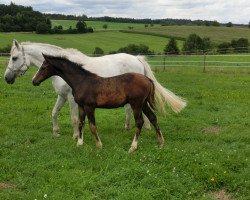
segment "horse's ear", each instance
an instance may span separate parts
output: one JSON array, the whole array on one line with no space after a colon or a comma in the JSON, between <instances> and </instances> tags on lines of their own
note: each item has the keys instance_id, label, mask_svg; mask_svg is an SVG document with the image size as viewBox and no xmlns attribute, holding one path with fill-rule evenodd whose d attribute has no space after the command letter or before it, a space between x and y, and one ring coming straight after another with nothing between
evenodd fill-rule
<instances>
[{"instance_id":1,"label":"horse's ear","mask_svg":"<svg viewBox=\"0 0 250 200\"><path fill-rule=\"evenodd\" d=\"M13 40L13 45L15 45L19 51L21 49L20 46L20 45L16 39Z\"/></svg>"}]
</instances>

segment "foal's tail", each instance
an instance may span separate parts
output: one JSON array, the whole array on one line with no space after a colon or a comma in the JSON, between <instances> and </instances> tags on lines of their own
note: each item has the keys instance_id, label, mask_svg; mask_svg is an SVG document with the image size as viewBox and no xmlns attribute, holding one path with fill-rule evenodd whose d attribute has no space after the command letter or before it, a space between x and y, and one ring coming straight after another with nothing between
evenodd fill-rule
<instances>
[{"instance_id":1,"label":"foal's tail","mask_svg":"<svg viewBox=\"0 0 250 200\"><path fill-rule=\"evenodd\" d=\"M151 108L155 111L157 111L157 110L155 99L155 95L154 97L155 91L155 86L152 80L150 79L149 78L151 85L150 92L148 98L148 102Z\"/></svg>"},{"instance_id":2,"label":"foal's tail","mask_svg":"<svg viewBox=\"0 0 250 200\"><path fill-rule=\"evenodd\" d=\"M162 111L164 113L166 112L165 107L166 102L170 107L171 107L173 111L177 113L181 111L187 104L187 102L186 101L169 90L163 87L156 79L149 65L146 61L144 56L137 56L138 60L143 64L144 68L144 75L145 75L152 80L154 84L155 90L156 99L159 104Z\"/></svg>"}]
</instances>

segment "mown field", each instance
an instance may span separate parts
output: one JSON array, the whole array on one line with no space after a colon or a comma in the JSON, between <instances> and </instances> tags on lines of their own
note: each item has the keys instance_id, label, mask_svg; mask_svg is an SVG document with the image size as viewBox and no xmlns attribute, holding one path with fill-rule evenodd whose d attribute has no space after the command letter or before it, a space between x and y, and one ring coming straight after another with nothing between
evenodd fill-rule
<instances>
[{"instance_id":1,"label":"mown field","mask_svg":"<svg viewBox=\"0 0 250 200\"><path fill-rule=\"evenodd\" d=\"M169 111L165 118L158 113L159 124L165 137L165 147L161 149L157 146L154 130L142 130L138 151L132 154L127 153L134 134L134 127L130 130L124 130L124 112L122 108L110 110L98 109L96 115L98 130L104 146L103 150L97 150L88 126L85 127L85 145L78 148L73 140L68 105L63 108L59 117L61 132L61 138L52 138L51 113L56 97L50 81L46 81L39 87L32 86L31 79L36 70L32 67L25 76L17 79L15 84L7 85L4 81L2 76L8 61L0 59L0 138L0 199L109 199L195 199L210 200L215 199L216 194L221 196L230 195L230 199L246 200L250 198L250 164L249 160L250 150L250 137L249 133L250 125L249 100L250 96L249 78L250 68L209 68L205 74L198 67L168 67L165 72L157 72L156 77L164 86L188 100L188 106L179 115Z\"/></svg>"},{"instance_id":2,"label":"mown field","mask_svg":"<svg viewBox=\"0 0 250 200\"><path fill-rule=\"evenodd\" d=\"M145 28L145 24L133 23L122 23L110 22L92 21L85 21L87 27L91 27L95 30L97 31L100 30L104 30L103 25L105 24L109 25L108 26L106 30L117 30L130 29L127 27L140 28ZM73 29L76 25L77 21L75 20L51 20L52 22L52 27L60 25L63 26L64 29L68 29L71 25ZM157 27L161 25L153 25Z\"/></svg>"},{"instance_id":3,"label":"mown field","mask_svg":"<svg viewBox=\"0 0 250 200\"><path fill-rule=\"evenodd\" d=\"M225 27L203 26L190 26L184 25L180 26L174 25L176 26L162 26L156 23L153 27L149 26L145 29L145 24L121 23L102 22L90 21L86 21L87 26L90 26L97 30L103 30L103 24L108 24L108 30L120 30L132 33L146 34L164 37L172 37L183 40L187 38L190 34L195 33L202 37L209 37L214 44L218 44L222 42L231 42L232 39L246 38L250 41L250 29L241 27ZM65 28L69 28L69 26L75 27L76 21L72 20L52 20L52 26L61 25ZM128 26L132 26L135 28L129 31Z\"/></svg>"},{"instance_id":4,"label":"mown field","mask_svg":"<svg viewBox=\"0 0 250 200\"><path fill-rule=\"evenodd\" d=\"M159 27L155 27L147 28L130 30L127 32L135 33L148 34L161 36L166 37L173 37L181 39L181 38L186 39L190 34L195 33L199 35L201 37L208 37L211 39L212 43L217 44L224 42L231 42L232 39L246 38L250 41L250 29L248 28L232 27L217 27L197 26L157 26Z\"/></svg>"},{"instance_id":5,"label":"mown field","mask_svg":"<svg viewBox=\"0 0 250 200\"><path fill-rule=\"evenodd\" d=\"M152 50L156 53L162 53L164 48L169 39L160 37L147 35L135 34L124 33L118 32L95 32L97 33L81 34L66 34L62 35L58 34L49 35L43 35L32 33L0 33L0 48L4 47L8 45L12 45L13 38L19 41L25 41L45 43L53 44L65 48L76 48L84 53L88 54L92 54L95 48L96 47L101 47L107 55L111 51L115 51L122 47L126 46L129 44L144 44L148 46ZM181 47L183 43L182 41L178 41L178 45Z\"/></svg>"}]
</instances>

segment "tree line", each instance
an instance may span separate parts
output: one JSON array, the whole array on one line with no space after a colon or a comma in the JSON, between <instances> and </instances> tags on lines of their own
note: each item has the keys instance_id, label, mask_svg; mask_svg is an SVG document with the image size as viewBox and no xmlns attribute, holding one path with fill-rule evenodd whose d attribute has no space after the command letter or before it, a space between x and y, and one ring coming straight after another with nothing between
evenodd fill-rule
<instances>
[{"instance_id":1,"label":"tree line","mask_svg":"<svg viewBox=\"0 0 250 200\"><path fill-rule=\"evenodd\" d=\"M83 21L84 15L77 18L78 22L77 21L76 27L71 27L64 31L62 26L56 26L52 28L50 17L53 16L57 16L61 17L63 16L67 19L74 19L76 18L72 15L49 14L44 14L37 11L34 11L32 7L28 6L28 7L17 5L11 2L9 5L0 4L0 32L35 32L39 34L44 34L48 33L52 34L57 33L57 34L70 33L82 33L93 32L93 28L87 27L85 22Z\"/></svg>"}]
</instances>

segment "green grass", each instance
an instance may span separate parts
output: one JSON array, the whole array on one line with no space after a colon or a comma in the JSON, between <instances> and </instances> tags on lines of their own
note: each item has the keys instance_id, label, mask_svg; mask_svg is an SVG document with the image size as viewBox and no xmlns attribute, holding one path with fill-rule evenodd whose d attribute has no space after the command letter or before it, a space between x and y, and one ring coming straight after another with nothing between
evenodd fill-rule
<instances>
[{"instance_id":1,"label":"green grass","mask_svg":"<svg viewBox=\"0 0 250 200\"><path fill-rule=\"evenodd\" d=\"M108 28L105 30L127 30L129 26L130 27L139 28L144 28L145 26L145 24L133 23L122 23L110 22L92 21L85 21L85 22L87 25L87 27L91 27L95 30L104 30L103 25L106 24L108 25ZM63 26L63 29L68 29L71 25L73 29L76 25L77 21L75 20L51 20L52 22L52 27L60 25ZM154 27L158 27L161 25L154 25Z\"/></svg>"},{"instance_id":2,"label":"green grass","mask_svg":"<svg viewBox=\"0 0 250 200\"><path fill-rule=\"evenodd\" d=\"M85 146L77 148L73 140L68 105L63 108L59 116L61 131L61 138L52 138L51 113L56 97L49 80L45 82L39 87L32 87L31 79L36 70L32 68L22 77L17 79L15 84L7 85L4 81L2 75L8 62L1 59L0 64L0 139L0 183L10 183L16 186L12 189L0 189L0 199L44 199L45 193L48 199L136 199L192 199L213 200L208 194L212 191L224 190L235 199L246 200L250 198L250 169L249 165L250 145L250 123L249 102L250 96L249 77L250 69L246 68L210 68L203 74L199 68L185 67L169 68L164 72L156 72L156 77L164 86L188 100L188 107L179 114L174 114L171 110L166 117L157 114L166 143L163 149L158 148L154 130L142 130L138 151L132 154L127 153L134 134L134 127L128 131L124 130L124 112L122 108L109 110L98 109L96 113L97 127L104 146L102 150L96 150L88 125L85 129ZM215 128L219 130L218 134L203 132L207 129Z\"/></svg>"},{"instance_id":3,"label":"green grass","mask_svg":"<svg viewBox=\"0 0 250 200\"><path fill-rule=\"evenodd\" d=\"M150 49L156 52L163 52L164 47L168 41L168 39L160 37L154 36L116 32L94 32L96 33L82 34L65 34L61 35L56 34L52 35L46 34L48 35L43 35L32 33L0 33L0 44L1 44L0 48L8 45L12 45L13 38L19 41L25 41L47 43L52 44L66 48L76 48L84 53L88 54L92 54L95 48L95 47L99 47L103 49L105 53L109 53L111 51L115 51L122 47L126 46L129 44L143 44L148 45ZM177 44L182 45L182 41Z\"/></svg>"},{"instance_id":4,"label":"green grass","mask_svg":"<svg viewBox=\"0 0 250 200\"><path fill-rule=\"evenodd\" d=\"M195 33L199 35L201 37L209 37L213 43L217 44L223 42L231 42L232 39L246 38L250 41L250 29L248 28L232 27L224 27L192 26L157 26L159 27L154 27L146 29L147 28L139 29L135 29L128 32L135 33L149 34L167 37L173 37L181 39L181 38L186 39L190 34Z\"/></svg>"}]
</instances>

